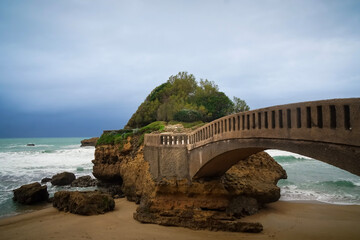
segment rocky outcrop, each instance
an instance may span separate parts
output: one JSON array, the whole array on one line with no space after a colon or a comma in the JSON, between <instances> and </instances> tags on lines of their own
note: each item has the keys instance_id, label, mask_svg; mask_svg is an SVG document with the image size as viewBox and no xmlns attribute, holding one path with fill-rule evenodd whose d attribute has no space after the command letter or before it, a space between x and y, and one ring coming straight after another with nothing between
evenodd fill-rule
<instances>
[{"instance_id":1,"label":"rocky outcrop","mask_svg":"<svg viewBox=\"0 0 360 240\"><path fill-rule=\"evenodd\" d=\"M81 147L92 146L96 146L97 140L98 142L99 137L92 137L94 138L86 139L82 140L81 143Z\"/></svg>"},{"instance_id":2,"label":"rocky outcrop","mask_svg":"<svg viewBox=\"0 0 360 240\"><path fill-rule=\"evenodd\" d=\"M106 212L114 210L115 204L114 199L110 195L98 192L99 191L79 192L61 191L55 193L53 201L53 206L61 211L69 212L81 215L91 215L102 214Z\"/></svg>"},{"instance_id":3,"label":"rocky outcrop","mask_svg":"<svg viewBox=\"0 0 360 240\"><path fill-rule=\"evenodd\" d=\"M92 187L97 185L97 180L90 177L92 176L87 175L88 176L83 176L76 179L71 183L71 187Z\"/></svg>"},{"instance_id":4,"label":"rocky outcrop","mask_svg":"<svg viewBox=\"0 0 360 240\"><path fill-rule=\"evenodd\" d=\"M144 159L142 147L137 147L137 139L133 136L124 146L110 145L96 146L93 174L103 182L122 183L122 190L128 199L140 203L134 218L140 222L176 226L181 226L196 229L204 229L230 231L237 231L258 232L262 230L261 223L245 223L240 220L242 217L256 213L267 203L277 201L280 196L280 190L276 185L278 180L286 177L286 172L267 154L263 152L252 156L232 167L220 178L192 181L185 179L164 179L159 182L154 182L149 172L149 165Z\"/></svg>"},{"instance_id":5,"label":"rocky outcrop","mask_svg":"<svg viewBox=\"0 0 360 240\"><path fill-rule=\"evenodd\" d=\"M267 203L277 201L280 197L280 189L275 185L280 178L286 178L286 173L268 154L261 152L250 157L234 166L225 173L221 178L189 182L188 180L174 180L165 179L156 184L154 192L150 197L142 198L141 203L134 215L134 218L145 223L151 222L163 225L170 225L187 227L197 229L204 229L230 231L239 231L258 232L262 230L261 224L257 223L245 223L239 220L242 217L256 213Z\"/></svg>"},{"instance_id":6,"label":"rocky outcrop","mask_svg":"<svg viewBox=\"0 0 360 240\"><path fill-rule=\"evenodd\" d=\"M53 176L52 177L51 184L54 185L59 186L70 185L76 178L74 174L69 172L64 172L62 173L57 174Z\"/></svg>"},{"instance_id":7,"label":"rocky outcrop","mask_svg":"<svg viewBox=\"0 0 360 240\"><path fill-rule=\"evenodd\" d=\"M148 163L144 159L142 146L139 147L139 139L135 137L131 138L129 137L127 142L122 145L105 145L97 146L95 152L95 157L93 169L93 175L100 181L100 185L115 186L121 185L121 192L113 193L115 195L120 195L125 194L125 195L129 201L134 201L138 203L140 202L141 196L150 194L154 188L154 183L150 175Z\"/></svg>"},{"instance_id":8,"label":"rocky outcrop","mask_svg":"<svg viewBox=\"0 0 360 240\"><path fill-rule=\"evenodd\" d=\"M47 190L47 186L41 186L41 184L37 182L29 184L25 185L24 185L17 189L13 190L14 195L13 200L19 203L24 204L32 204L47 200L49 195Z\"/></svg>"},{"instance_id":9,"label":"rocky outcrop","mask_svg":"<svg viewBox=\"0 0 360 240\"><path fill-rule=\"evenodd\" d=\"M41 181L42 185L44 183L51 182L52 179L47 177L46 177L42 179Z\"/></svg>"}]
</instances>

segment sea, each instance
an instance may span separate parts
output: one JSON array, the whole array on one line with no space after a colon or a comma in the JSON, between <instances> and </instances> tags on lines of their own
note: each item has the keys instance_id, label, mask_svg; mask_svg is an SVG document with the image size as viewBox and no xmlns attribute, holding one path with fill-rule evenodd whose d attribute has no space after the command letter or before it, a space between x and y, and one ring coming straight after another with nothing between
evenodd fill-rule
<instances>
[{"instance_id":1,"label":"sea","mask_svg":"<svg viewBox=\"0 0 360 240\"><path fill-rule=\"evenodd\" d=\"M51 177L56 174L65 171L72 172L78 177L86 175L92 176L92 170L95 148L93 147L80 147L80 141L85 138L13 138L11 139L0 139L0 218L15 215L43 207L43 204L32 206L26 206L15 203L12 199L13 195L13 190L25 184L35 182L39 182L46 177ZM278 185L281 189L281 196L280 200L287 201L317 201L325 203L347 205L360 205L360 177L352 174L340 169L319 161L293 153L276 150L266 150L287 172L288 179L279 181ZM51 197L57 191L66 189L73 190L86 190L81 188L57 187L47 183L48 190ZM36 146L27 146L27 144L33 144ZM88 191L95 188L87 188Z\"/></svg>"}]
</instances>

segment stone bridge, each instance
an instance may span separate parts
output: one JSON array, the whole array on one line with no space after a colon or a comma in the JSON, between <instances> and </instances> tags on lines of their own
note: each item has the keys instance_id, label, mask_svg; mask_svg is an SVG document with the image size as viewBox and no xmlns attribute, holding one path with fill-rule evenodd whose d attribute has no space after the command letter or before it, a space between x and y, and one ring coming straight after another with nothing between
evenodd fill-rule
<instances>
[{"instance_id":1,"label":"stone bridge","mask_svg":"<svg viewBox=\"0 0 360 240\"><path fill-rule=\"evenodd\" d=\"M265 108L226 116L211 122L187 134L164 133L158 134L145 134L144 158L150 163L150 171L155 179L159 180L164 177L172 177L193 179L198 178L220 176L226 172L231 166L253 154L268 149L275 149L293 152L319 160L360 176L360 98L349 98L297 103Z\"/></svg>"}]
</instances>

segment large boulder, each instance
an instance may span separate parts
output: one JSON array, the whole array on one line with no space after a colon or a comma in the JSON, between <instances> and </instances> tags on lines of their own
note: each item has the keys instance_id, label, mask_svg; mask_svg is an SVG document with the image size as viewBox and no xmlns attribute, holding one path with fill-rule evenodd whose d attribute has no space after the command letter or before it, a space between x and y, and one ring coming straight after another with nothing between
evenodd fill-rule
<instances>
[{"instance_id":1,"label":"large boulder","mask_svg":"<svg viewBox=\"0 0 360 240\"><path fill-rule=\"evenodd\" d=\"M114 210L115 204L114 199L110 195L98 192L98 191L79 192L79 191L72 192L68 191L60 191L55 193L53 201L53 206L61 211L69 212L82 215L89 215L102 214L106 212Z\"/></svg>"},{"instance_id":2,"label":"large boulder","mask_svg":"<svg viewBox=\"0 0 360 240\"><path fill-rule=\"evenodd\" d=\"M37 182L25 185L24 185L17 189L13 190L14 195L13 200L22 204L32 204L47 200L49 195L47 190L47 186L42 186L40 183Z\"/></svg>"},{"instance_id":3,"label":"large boulder","mask_svg":"<svg viewBox=\"0 0 360 240\"><path fill-rule=\"evenodd\" d=\"M88 176L83 176L76 179L71 183L71 187L89 187L96 186L97 184L97 180L92 178L90 177L92 176L86 175Z\"/></svg>"},{"instance_id":4,"label":"large boulder","mask_svg":"<svg viewBox=\"0 0 360 240\"><path fill-rule=\"evenodd\" d=\"M62 172L64 173L60 173L53 176L51 181L52 185L60 186L69 185L73 182L76 178L74 174L69 172Z\"/></svg>"},{"instance_id":5,"label":"large boulder","mask_svg":"<svg viewBox=\"0 0 360 240\"><path fill-rule=\"evenodd\" d=\"M82 140L81 143L81 147L92 146L96 146L97 140L98 142L99 137L92 137L94 138L86 139Z\"/></svg>"}]
</instances>

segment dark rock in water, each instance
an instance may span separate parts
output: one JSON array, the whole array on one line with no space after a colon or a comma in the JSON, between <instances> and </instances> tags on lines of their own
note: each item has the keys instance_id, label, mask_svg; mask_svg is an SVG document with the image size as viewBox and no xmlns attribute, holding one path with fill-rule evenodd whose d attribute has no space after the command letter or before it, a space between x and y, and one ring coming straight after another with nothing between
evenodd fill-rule
<instances>
[{"instance_id":1,"label":"dark rock in water","mask_svg":"<svg viewBox=\"0 0 360 240\"><path fill-rule=\"evenodd\" d=\"M47 200L49 195L47 190L47 186L42 186L40 183L36 182L30 184L24 185L17 189L13 190L14 195L13 200L20 203L25 204L32 204Z\"/></svg>"},{"instance_id":2,"label":"dark rock in water","mask_svg":"<svg viewBox=\"0 0 360 240\"><path fill-rule=\"evenodd\" d=\"M51 181L52 185L62 186L65 185L70 185L76 178L74 174L69 172L62 172L64 173L60 173L53 176Z\"/></svg>"},{"instance_id":3,"label":"dark rock in water","mask_svg":"<svg viewBox=\"0 0 360 240\"><path fill-rule=\"evenodd\" d=\"M97 182L97 180L96 179L92 179L91 176L86 175L88 176L83 176L78 178L71 183L71 187L89 187L96 186Z\"/></svg>"},{"instance_id":4,"label":"dark rock in water","mask_svg":"<svg viewBox=\"0 0 360 240\"><path fill-rule=\"evenodd\" d=\"M98 142L99 137L93 137L95 138L86 139L82 140L81 143L81 147L92 146L96 146L97 140Z\"/></svg>"},{"instance_id":5,"label":"dark rock in water","mask_svg":"<svg viewBox=\"0 0 360 240\"><path fill-rule=\"evenodd\" d=\"M51 178L45 177L47 178L43 178L41 181L41 183L46 183L51 181L53 179Z\"/></svg>"},{"instance_id":6,"label":"dark rock in water","mask_svg":"<svg viewBox=\"0 0 360 240\"><path fill-rule=\"evenodd\" d=\"M31 143L30 143L25 146L35 146L35 144Z\"/></svg>"},{"instance_id":7,"label":"dark rock in water","mask_svg":"<svg viewBox=\"0 0 360 240\"><path fill-rule=\"evenodd\" d=\"M115 204L114 199L110 195L98 192L98 191L81 192L77 191L73 192L67 191L61 191L55 193L53 201L53 206L61 211L69 212L82 215L89 215L102 214L106 212L114 210Z\"/></svg>"}]
</instances>

